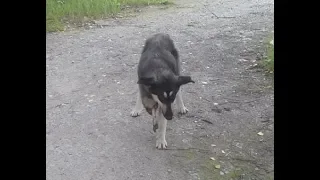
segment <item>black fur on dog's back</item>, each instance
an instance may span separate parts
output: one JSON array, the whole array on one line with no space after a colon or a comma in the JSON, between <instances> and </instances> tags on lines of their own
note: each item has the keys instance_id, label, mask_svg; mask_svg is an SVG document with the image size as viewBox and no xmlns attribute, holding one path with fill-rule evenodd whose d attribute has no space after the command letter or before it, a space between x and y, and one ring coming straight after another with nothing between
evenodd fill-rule
<instances>
[{"instance_id":1,"label":"black fur on dog's back","mask_svg":"<svg viewBox=\"0 0 320 180\"><path fill-rule=\"evenodd\" d=\"M147 39L144 47L142 52L138 68L138 74L139 78L142 77L148 77L152 76L156 78L158 73L162 73L163 76L163 70L169 70L176 75L180 75L179 55L177 49L176 49L172 40L168 34L159 33L154 35ZM170 74L168 71L168 75Z\"/></svg>"}]
</instances>

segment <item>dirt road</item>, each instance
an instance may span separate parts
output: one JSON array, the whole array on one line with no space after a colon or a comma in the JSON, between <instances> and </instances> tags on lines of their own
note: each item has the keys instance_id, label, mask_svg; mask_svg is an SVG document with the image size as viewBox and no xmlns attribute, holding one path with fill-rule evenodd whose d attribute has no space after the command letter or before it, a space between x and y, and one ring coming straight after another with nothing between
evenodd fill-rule
<instances>
[{"instance_id":1,"label":"dirt road","mask_svg":"<svg viewBox=\"0 0 320 180\"><path fill-rule=\"evenodd\" d=\"M273 136L274 111L272 82L258 68L251 68L261 56L264 39L270 35L273 30L273 0L184 0L179 0L170 8L148 7L134 17L109 20L103 22L102 28L47 34L47 138L46 164L48 180L138 180L233 179L273 179L273 157L274 153ZM168 150L156 150L155 145L155 135L153 134L151 117L144 111L141 117L134 118L129 115L135 102L136 92L136 69L144 41L148 36L160 32L170 34L180 52L183 74L190 75L197 83L186 85L182 88L185 105L189 110L188 114L181 116L175 115L174 119L168 122L167 134Z\"/></svg>"}]
</instances>

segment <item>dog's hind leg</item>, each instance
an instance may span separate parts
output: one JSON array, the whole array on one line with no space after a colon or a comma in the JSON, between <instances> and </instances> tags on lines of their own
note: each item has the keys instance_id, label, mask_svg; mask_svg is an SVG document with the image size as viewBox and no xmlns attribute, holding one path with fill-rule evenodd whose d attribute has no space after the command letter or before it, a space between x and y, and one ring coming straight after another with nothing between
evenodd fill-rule
<instances>
[{"instance_id":1,"label":"dog's hind leg","mask_svg":"<svg viewBox=\"0 0 320 180\"><path fill-rule=\"evenodd\" d=\"M166 149L167 145L166 138L165 140L166 132L167 121L163 115L162 111L160 106L158 106L156 114L156 122L158 125L158 130L156 136L156 147L159 149Z\"/></svg>"},{"instance_id":2,"label":"dog's hind leg","mask_svg":"<svg viewBox=\"0 0 320 180\"><path fill-rule=\"evenodd\" d=\"M178 108L179 113L184 114L188 112L189 110L185 107L182 97L181 93L181 89L180 89L177 94L176 99L176 101Z\"/></svg>"},{"instance_id":3,"label":"dog's hind leg","mask_svg":"<svg viewBox=\"0 0 320 180\"><path fill-rule=\"evenodd\" d=\"M134 117L136 117L140 115L143 109L142 99L141 92L140 88L138 86L138 91L136 99L136 103L135 106L131 112L131 116Z\"/></svg>"}]
</instances>

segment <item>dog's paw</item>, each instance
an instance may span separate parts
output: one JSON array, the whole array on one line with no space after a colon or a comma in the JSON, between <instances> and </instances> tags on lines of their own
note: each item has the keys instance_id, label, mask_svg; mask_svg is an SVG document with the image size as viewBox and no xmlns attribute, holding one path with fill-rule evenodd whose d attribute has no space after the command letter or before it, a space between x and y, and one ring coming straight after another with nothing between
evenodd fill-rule
<instances>
[{"instance_id":1,"label":"dog's paw","mask_svg":"<svg viewBox=\"0 0 320 180\"><path fill-rule=\"evenodd\" d=\"M159 149L166 149L167 147L167 143L165 139L161 138L160 138L156 140L156 147Z\"/></svg>"},{"instance_id":2,"label":"dog's paw","mask_svg":"<svg viewBox=\"0 0 320 180\"><path fill-rule=\"evenodd\" d=\"M179 113L182 114L186 114L189 110L184 106L183 105L180 109L179 107Z\"/></svg>"},{"instance_id":3,"label":"dog's paw","mask_svg":"<svg viewBox=\"0 0 320 180\"><path fill-rule=\"evenodd\" d=\"M140 115L142 111L142 110L139 111L135 109L133 110L132 110L130 114L132 117L136 117Z\"/></svg>"}]
</instances>

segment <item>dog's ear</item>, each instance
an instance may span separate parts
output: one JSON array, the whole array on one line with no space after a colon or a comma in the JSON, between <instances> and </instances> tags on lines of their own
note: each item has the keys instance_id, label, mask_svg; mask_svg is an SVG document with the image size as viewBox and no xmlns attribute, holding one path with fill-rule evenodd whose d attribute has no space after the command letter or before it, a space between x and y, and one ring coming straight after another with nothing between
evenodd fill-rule
<instances>
[{"instance_id":1,"label":"dog's ear","mask_svg":"<svg viewBox=\"0 0 320 180\"><path fill-rule=\"evenodd\" d=\"M146 85L149 86L154 85L154 78L152 77L143 77L139 78L139 79L137 83L140 84Z\"/></svg>"},{"instance_id":2,"label":"dog's ear","mask_svg":"<svg viewBox=\"0 0 320 180\"><path fill-rule=\"evenodd\" d=\"M195 83L191 78L190 76L179 76L178 79L178 84L179 86L182 85L192 82L193 83Z\"/></svg>"}]
</instances>

